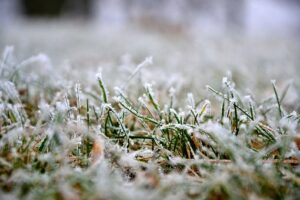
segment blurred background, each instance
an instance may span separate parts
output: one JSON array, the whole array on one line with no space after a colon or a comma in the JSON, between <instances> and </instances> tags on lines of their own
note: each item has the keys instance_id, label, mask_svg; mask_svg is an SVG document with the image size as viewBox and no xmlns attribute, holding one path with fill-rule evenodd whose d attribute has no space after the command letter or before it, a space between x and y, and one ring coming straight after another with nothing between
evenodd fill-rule
<instances>
[{"instance_id":1,"label":"blurred background","mask_svg":"<svg viewBox=\"0 0 300 200\"><path fill-rule=\"evenodd\" d=\"M287 33L300 34L300 0L41 0L0 0L0 17L1 23L10 23L17 18L51 18L60 19L64 18L92 21L99 25L112 26L125 26L129 23L135 23L140 25L164 30L169 28L173 31L188 28L215 31L222 31L228 29L237 29L248 33L269 32L278 34Z\"/></svg>"},{"instance_id":2,"label":"blurred background","mask_svg":"<svg viewBox=\"0 0 300 200\"><path fill-rule=\"evenodd\" d=\"M99 66L107 76L106 81L111 87L122 84L128 77L137 65L148 56L153 56L154 64L139 73L139 83L146 81L153 81L165 88L174 86L185 92L191 91L200 94L204 93L206 83L219 88L222 77L229 71L239 87L251 90L259 95L265 96L265 88L270 89L270 79L276 79L279 87L284 87L287 81L293 79L295 84L295 91L300 91L300 0L0 0L0 49L3 50L8 45L15 46L15 56L19 61L42 52L49 56L55 71L67 79L85 84L95 83L95 73Z\"/></svg>"}]
</instances>

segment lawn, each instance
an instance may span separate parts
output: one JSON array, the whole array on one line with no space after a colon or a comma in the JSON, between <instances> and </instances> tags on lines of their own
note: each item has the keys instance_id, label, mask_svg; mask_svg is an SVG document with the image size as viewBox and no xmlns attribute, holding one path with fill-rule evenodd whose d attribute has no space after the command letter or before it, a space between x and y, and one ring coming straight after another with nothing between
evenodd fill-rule
<instances>
[{"instance_id":1,"label":"lawn","mask_svg":"<svg viewBox=\"0 0 300 200\"><path fill-rule=\"evenodd\" d=\"M300 195L300 126L300 92L300 72L299 39L291 37L270 37L228 33L216 34L184 32L172 33L141 29L135 26L115 30L88 25L53 22L21 22L0 32L1 37L0 44L2 54L0 61L0 199L172 199L298 199Z\"/></svg>"}]
</instances>

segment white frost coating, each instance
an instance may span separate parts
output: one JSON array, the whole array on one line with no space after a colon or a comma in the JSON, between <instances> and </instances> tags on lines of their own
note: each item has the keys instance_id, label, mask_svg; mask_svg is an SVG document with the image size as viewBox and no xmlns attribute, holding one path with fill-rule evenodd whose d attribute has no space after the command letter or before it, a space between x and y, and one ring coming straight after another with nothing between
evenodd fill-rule
<instances>
[{"instance_id":1,"label":"white frost coating","mask_svg":"<svg viewBox=\"0 0 300 200\"><path fill-rule=\"evenodd\" d=\"M179 124L175 124L174 126L179 129L188 130L190 129L190 127L186 125Z\"/></svg>"},{"instance_id":2,"label":"white frost coating","mask_svg":"<svg viewBox=\"0 0 300 200\"><path fill-rule=\"evenodd\" d=\"M74 87L76 96L77 103L77 107L79 108L81 104L81 93L82 95L81 89L81 85L78 83L75 84L75 89Z\"/></svg>"},{"instance_id":3,"label":"white frost coating","mask_svg":"<svg viewBox=\"0 0 300 200\"><path fill-rule=\"evenodd\" d=\"M104 103L101 105L103 109L110 108L112 108L111 104L107 103Z\"/></svg>"},{"instance_id":4,"label":"white frost coating","mask_svg":"<svg viewBox=\"0 0 300 200\"><path fill-rule=\"evenodd\" d=\"M170 128L173 128L171 127L183 130L186 130L190 133L192 133L192 128L190 126L182 124L167 124L160 127L161 131L162 130Z\"/></svg>"},{"instance_id":5,"label":"white frost coating","mask_svg":"<svg viewBox=\"0 0 300 200\"><path fill-rule=\"evenodd\" d=\"M140 157L145 158L150 158L154 156L154 152L152 150L148 149L142 149L138 151L137 152L135 156L136 158Z\"/></svg>"},{"instance_id":6,"label":"white frost coating","mask_svg":"<svg viewBox=\"0 0 300 200\"><path fill-rule=\"evenodd\" d=\"M293 133L296 133L297 125L298 127L298 121L296 120L294 120L284 117L279 121L279 126L284 129L289 130Z\"/></svg>"},{"instance_id":7,"label":"white frost coating","mask_svg":"<svg viewBox=\"0 0 300 200\"><path fill-rule=\"evenodd\" d=\"M122 89L118 87L114 87L114 92L115 90L116 95L120 95L123 94L123 90Z\"/></svg>"},{"instance_id":8,"label":"white frost coating","mask_svg":"<svg viewBox=\"0 0 300 200\"><path fill-rule=\"evenodd\" d=\"M51 160L52 156L52 154L50 153L45 153L40 155L39 155L38 159L41 161L46 161Z\"/></svg>"},{"instance_id":9,"label":"white frost coating","mask_svg":"<svg viewBox=\"0 0 300 200\"><path fill-rule=\"evenodd\" d=\"M143 97L139 97L138 100L138 101L142 106L146 107L146 103Z\"/></svg>"},{"instance_id":10,"label":"white frost coating","mask_svg":"<svg viewBox=\"0 0 300 200\"><path fill-rule=\"evenodd\" d=\"M150 56L145 59L144 64L153 64L153 58L154 57Z\"/></svg>"},{"instance_id":11,"label":"white frost coating","mask_svg":"<svg viewBox=\"0 0 300 200\"><path fill-rule=\"evenodd\" d=\"M292 111L290 115L293 117L297 117L297 112L296 111Z\"/></svg>"},{"instance_id":12,"label":"white frost coating","mask_svg":"<svg viewBox=\"0 0 300 200\"><path fill-rule=\"evenodd\" d=\"M60 185L59 183L58 189L59 187L60 195L61 193L63 199L79 199L75 189L68 184L66 183L61 183Z\"/></svg>"},{"instance_id":13,"label":"white frost coating","mask_svg":"<svg viewBox=\"0 0 300 200\"><path fill-rule=\"evenodd\" d=\"M171 87L169 90L169 95L170 97L174 97L175 96L175 92L176 92L175 88Z\"/></svg>"},{"instance_id":14,"label":"white frost coating","mask_svg":"<svg viewBox=\"0 0 300 200\"><path fill-rule=\"evenodd\" d=\"M6 46L3 52L2 57L2 62L6 62L4 61L13 53L14 49L14 47L12 46Z\"/></svg>"},{"instance_id":15,"label":"white frost coating","mask_svg":"<svg viewBox=\"0 0 300 200\"><path fill-rule=\"evenodd\" d=\"M245 124L241 124L240 126L240 130L247 131L247 126Z\"/></svg>"},{"instance_id":16,"label":"white frost coating","mask_svg":"<svg viewBox=\"0 0 300 200\"><path fill-rule=\"evenodd\" d=\"M230 103L233 103L231 104L236 103L238 102L237 98L234 97L229 99Z\"/></svg>"},{"instance_id":17,"label":"white frost coating","mask_svg":"<svg viewBox=\"0 0 300 200\"><path fill-rule=\"evenodd\" d=\"M80 188L82 182L85 186L85 180L88 180L88 186L92 183L92 190L88 190L87 194L83 189L80 194L94 197L102 199L113 199L118 195L125 199L140 199L140 195L146 199L177 199L198 198L196 195L199 193L200 197L208 198L204 196L209 194L210 190L206 190L206 186L214 189L214 179L217 183L223 181L220 186L224 186L229 195L235 196L244 195L243 191L238 188L232 188L230 184L226 184L227 179L231 181L233 177L242 177L243 173L247 175L244 185L248 188L257 185L256 180L251 179L257 175L264 179L269 177L268 183L274 184L274 188L277 188L278 177L275 170L269 170L270 176L264 172L265 167L260 165L261 160L258 154L253 152L253 156L248 159L244 155L248 153L249 147L247 144L253 145L250 142L252 138L258 138L258 141L263 141L262 137L256 135L253 129L257 127L258 123L267 124L270 129L274 130L276 139L275 145L286 145L280 141L281 137L277 137L278 127L287 132L283 137L292 142L291 146L292 150L281 157L286 158L292 156L299 156L299 151L297 146L293 140L299 132L299 127L295 133L292 124L294 120L299 121L299 114L294 113L285 116L289 116L279 121L277 112L278 112L274 98L270 101L266 101L262 111L256 108L261 104L261 100L255 105L256 99L260 100L265 95L273 94L271 85L265 85L269 88L261 87L260 83L268 82L268 76L262 75L268 73L256 73L262 70L253 71L249 68L243 70L240 66L240 62L244 58L233 59L236 64L239 68L232 68L236 79L242 90L246 83L250 83L249 88L259 89L257 96L252 95L254 104L245 103L253 101L249 95L242 99L242 104L237 104L247 112L253 104L253 110L257 116L253 122L244 116L242 111L238 111L240 121L243 121L247 119L246 123L239 124L240 131L238 136L234 135L235 126L234 121L234 110L232 110L232 103L237 101L234 99L229 107L226 99L224 106L225 116L220 123L219 119L221 114L221 108L223 100L223 95L229 94L230 99L230 86L232 83L232 79L226 77L222 80L223 84L230 82L223 90L215 84L215 78L218 78L224 70L224 66L230 66L231 58L224 49L220 41L221 49L216 44L216 51L222 50L224 58L218 58L214 51L207 52L211 58L204 60L198 58L198 51L194 51L193 57L190 56L191 52L186 52L182 53L179 49L173 48L167 49L159 48L155 53L155 45L152 49L152 45L156 42L146 41L140 45L144 48L149 48L147 44L151 44L151 52L153 51L155 55L162 56L162 58L159 57L161 67L156 66L149 68L142 68L142 64L147 65L152 63L152 59L146 60L135 67L130 61L124 61L124 65L128 65L128 69L134 69L125 73L119 73L115 58L118 55L112 55L114 59L109 58L99 59L100 64L112 66L106 69L104 74L98 74L97 78L102 80L103 78L108 88L115 85L121 85L127 79L127 75L140 69L145 70L138 79L133 81L129 88L124 89L125 99L120 88L115 89L117 95L113 99L118 102L124 103L124 106L117 105L114 101L108 101L113 104L104 104L103 107L111 107L117 110L117 116L112 115L112 124L101 128L101 123L103 127L108 113L100 106L103 104L96 99L91 98L88 94L95 94L100 88L94 85L98 82L93 71L87 68L82 68L82 71L78 70L65 69L63 75L67 75L75 81L80 80L81 83L84 83L83 91L88 91L86 86L90 88L88 93L82 94L82 105L84 104L83 99L90 97L90 102L95 108L97 116L91 113L92 123L87 127L85 110L82 112L76 112L76 108L72 108L72 114L64 116L64 122L63 126L56 122L46 123L43 122L41 127L36 128L38 134L33 139L29 146L28 151L24 152L20 148L21 140L17 138L17 145L11 145L17 147L10 153L18 152L20 159L22 155L33 157L40 155L43 156L42 152L37 151L46 135L51 135L54 131L59 134L59 138L63 145L59 146L60 147L47 150L53 156L43 159L49 163L49 167L56 163L60 166L54 169L54 173L46 171L42 176L39 171L31 169L31 163L27 163L25 170L21 171L27 177L15 176L18 171L12 170L14 178L7 183L18 181L17 183L27 181L32 181L33 177L41 179L41 176L49 177L49 183L41 185L39 180L35 182L37 191L44 188L38 187L45 185L51 186L49 189L55 192L61 194L63 198L70 199L77 199L70 194L77 194L78 192L68 185L64 185L66 177L60 175L68 174L71 179L79 180ZM126 130L130 128L127 136L145 136L145 138L151 135L154 137L154 142L149 139L129 139L130 145L128 151L119 152L110 147L105 152L107 156L104 160L105 164L101 163L93 168L85 165L86 161L89 161L90 155L86 152L80 150L85 148L85 142L81 142L80 138L85 139L81 136L90 136L94 139L94 135L102 135L107 139L107 143L111 140L112 144L105 144L108 146L117 146L123 143L121 139L112 139L108 138L110 134L106 136L104 130L108 128L108 134L110 129L112 133L118 132L123 135L120 130L121 124L114 123L119 115L124 114L121 123L125 126ZM56 98L52 98L52 93L48 93L48 90L42 89L35 85L31 84L32 76L37 77L36 80L44 80L36 71L31 69L24 72L30 72L25 74L21 71L15 78L17 89L23 89L28 83L29 93L28 104L38 104L41 113L48 117L51 111L59 113L60 106L44 104L40 102L45 98L49 103L57 101L52 99L60 100L62 105L61 111L65 109L64 104L69 104L66 103L63 95L65 90L69 92L68 88L64 85L63 90ZM209 109L206 104L211 105L209 101L202 102L197 109L197 114L203 110L203 121L200 117L199 121L195 120L191 114L184 109L186 104L185 97L187 88L191 91L197 91L197 96L204 97L202 91L198 91L203 83L209 83L216 88L217 94L221 100L220 102L215 101L215 97L212 97L212 108L213 114L212 119L206 120L206 113ZM159 96L160 105L164 105L164 111L157 115L150 116L150 113L143 113L143 109L137 104L142 103L149 103L149 95L146 91L145 95L139 98L134 95L139 95L141 84L148 81L157 82L157 87L163 89L160 91L154 90L156 96ZM182 129L186 129L190 135L192 129L196 138L192 138L194 143L199 151L195 151L194 159L200 155L202 161L180 158L176 161L177 158L172 156L181 156L181 145L177 143L177 138L182 136L175 131L165 131L163 132L158 129L163 126L163 128ZM282 105L282 109L287 112L291 109L299 109L299 101L291 101L291 104L286 102L291 99L290 94L298 94L297 88L290 87ZM4 114L4 109L14 109L15 103L7 100L8 95L2 90L3 95L1 95L0 110L2 106L3 116ZM213 164L212 167L206 167L208 161L204 161L205 158L211 159L231 159L231 151L233 154L233 161L229 164ZM153 152L149 149L154 145L154 156L152 161L148 163L135 162L134 157L130 153L139 149L144 149L134 154L143 158L151 158ZM41 83L48 89L54 88L53 92L59 91L61 87L56 87L57 82L62 83L62 80L51 79ZM177 103L172 107L176 109L176 112L173 108L170 112L170 97L166 95L166 89L169 89L169 95L173 98L175 94L175 88L169 88L175 86L178 98L173 99ZM186 119L183 125L177 123L173 113L178 113L183 110L187 112L179 114ZM92 55L89 61L90 56L82 55L82 59L87 59L74 64L74 66L80 65L86 63L94 62ZM250 171L244 164L246 163L251 166L252 161L257 170L259 167L258 173ZM169 162L181 164L186 168L182 170L177 170L177 166L169 167ZM191 109L195 103L192 95L188 94L188 102ZM30 133L32 129L35 130L35 123L29 125L23 132ZM275 59L270 64L287 66L288 63L276 62L280 60ZM80 88L79 85L75 85L76 99L80 98L79 92ZM184 71L184 76L171 76L177 68L179 70L178 75ZM260 197L261 190L258 188L254 193L256 199ZM22 94L20 97L26 107L27 100L26 96ZM142 182L145 186L135 180L142 176L146 181ZM34 69L38 66L43 66L39 63L35 63L28 66ZM280 71L266 68L265 72L273 71L270 76ZM146 121L146 118L155 120L159 125L152 125L152 122ZM128 182L125 176L131 176L131 172L135 177ZM39 118L43 118L38 115L30 116L29 120ZM236 96L240 103L240 97L234 89L232 93ZM138 52L139 49L134 49L137 47L130 47L129 51ZM169 56L165 59L165 55L158 55L162 52L168 52ZM279 78L280 83L284 83L284 79L286 74L282 74L282 79ZM51 71L60 73L61 69L57 67ZM136 114L145 115L145 118L136 118ZM270 56L267 58L260 58L257 60L272 60ZM11 128L9 119L7 117L7 128ZM188 148L188 141L178 139L179 142L185 142ZM74 73L78 74L83 80L73 76ZM204 144L199 147L195 139ZM3 147L5 141L0 140L0 146ZM169 60L174 60L174 56L176 62L171 65ZM112 49L113 53L124 50L125 49L117 50ZM258 55L265 56L263 52L257 52ZM153 185L146 184L149 179L151 183L154 181ZM289 181L295 179L283 179L279 181ZM135 166L136 163L137 169L133 170L130 166ZM16 191L19 191L19 184L16 184ZM129 42L122 38L117 42L124 41ZM250 51L251 58L256 57ZM7 62L7 67L11 66L11 62ZM221 66L214 69L209 66ZM11 105L4 105L4 102L9 102ZM206 74L199 79L199 74ZM225 150L226 157L223 157L223 150ZM252 63L246 63L246 66L251 66ZM26 84L23 84L23 78L26 79ZM156 172L159 170L164 172L160 174ZM223 175L228 173L229 179ZM126 104L127 96L130 103ZM178 51L178 57L173 53ZM188 69L188 66L195 66L191 69ZM214 90L208 93L214 95ZM199 60L203 60L203 64L199 63ZM14 132L10 132L10 136L13 136ZM197 173L192 175L193 169ZM148 91L153 94L152 88ZM205 69L199 65L207 66ZM296 79L296 86L298 86L298 80ZM136 59L139 55L132 56ZM195 69L200 66L200 71ZM133 123L132 130L129 126ZM34 176L33 172L40 175ZM144 49L147 53L150 49ZM271 108L270 112L264 112ZM188 175L187 173L188 169L191 168ZM166 174L164 170L165 169L169 171ZM221 176L221 180L215 178ZM1 128L2 132L7 130ZM250 91L245 94L252 94ZM204 46L206 41L202 41ZM271 56L275 53L271 51ZM287 55L282 55L283 59ZM252 66L257 66L254 62ZM20 74L21 81L18 80ZM137 98L140 103L136 103ZM217 126L217 124L222 124L222 126ZM195 166L190 164L195 162ZM274 109L270 106L275 105ZM128 109L133 111L131 114ZM120 47L127 45L118 45ZM53 75L50 72L49 77ZM71 91L75 89L72 86ZM99 93L97 97L102 96ZM217 123L208 123L214 121ZM75 151L78 147L78 153ZM84 166L80 165L82 161ZM59 160L55 161L58 156ZM283 185L279 182L280 187ZM183 67L179 68L179 66L187 66ZM111 74L107 73L111 70ZM290 74L298 71L290 72ZM27 74L29 78L27 82ZM74 146L76 149L70 148ZM129 196L133 198L125 198ZM289 146L286 146L288 151ZM174 194L169 194L175 191ZM84 82L88 80L91 82ZM297 91L290 91L294 89ZM280 93L282 95L283 89ZM192 190L196 188L195 192ZM252 190L248 192L251 194ZM53 182L58 185L52 184ZM230 50L236 50L234 48ZM254 59L248 59L249 61ZM293 65L296 63L290 63ZM278 78L276 75L274 78ZM97 121L93 121L97 118ZM165 164L167 164L166 169Z\"/></svg>"},{"instance_id":18,"label":"white frost coating","mask_svg":"<svg viewBox=\"0 0 300 200\"><path fill-rule=\"evenodd\" d=\"M234 141L236 140L235 136L226 129L219 124L218 123L208 122L208 123L204 125L206 131L213 133L216 136L222 141L225 143L227 142L225 141Z\"/></svg>"},{"instance_id":19,"label":"white frost coating","mask_svg":"<svg viewBox=\"0 0 300 200\"><path fill-rule=\"evenodd\" d=\"M21 136L24 130L22 127L21 127L14 129L10 131L4 135L2 140L8 142L6 143L13 144L14 142L18 142L19 136Z\"/></svg>"},{"instance_id":20,"label":"white frost coating","mask_svg":"<svg viewBox=\"0 0 300 200\"><path fill-rule=\"evenodd\" d=\"M112 97L113 100L118 103L121 102L122 102L122 98L118 96L116 96Z\"/></svg>"},{"instance_id":21,"label":"white frost coating","mask_svg":"<svg viewBox=\"0 0 300 200\"><path fill-rule=\"evenodd\" d=\"M69 111L70 108L70 105L69 100L67 94L64 95L64 100L65 104Z\"/></svg>"},{"instance_id":22,"label":"white frost coating","mask_svg":"<svg viewBox=\"0 0 300 200\"><path fill-rule=\"evenodd\" d=\"M143 62L138 65L137 66L133 72L132 74L134 75L135 74L142 68L148 65L154 64L153 63L153 57L151 56L147 57L146 58Z\"/></svg>"},{"instance_id":23,"label":"white frost coating","mask_svg":"<svg viewBox=\"0 0 300 200\"><path fill-rule=\"evenodd\" d=\"M174 109L172 108L171 107L170 112L176 115L178 115L177 111Z\"/></svg>"},{"instance_id":24,"label":"white frost coating","mask_svg":"<svg viewBox=\"0 0 300 200\"><path fill-rule=\"evenodd\" d=\"M222 86L225 87L226 87L226 86L228 83L228 78L227 77L223 77L222 82Z\"/></svg>"},{"instance_id":25,"label":"white frost coating","mask_svg":"<svg viewBox=\"0 0 300 200\"><path fill-rule=\"evenodd\" d=\"M129 153L125 155L120 158L120 163L125 166L128 166L136 168L139 167L139 162L135 159L137 152L131 152L133 153Z\"/></svg>"},{"instance_id":26,"label":"white frost coating","mask_svg":"<svg viewBox=\"0 0 300 200\"><path fill-rule=\"evenodd\" d=\"M242 115L241 114L240 119L242 122L246 122L247 120L247 116L246 115Z\"/></svg>"},{"instance_id":27,"label":"white frost coating","mask_svg":"<svg viewBox=\"0 0 300 200\"><path fill-rule=\"evenodd\" d=\"M207 99L205 99L204 102L204 104L211 104L211 102Z\"/></svg>"},{"instance_id":28,"label":"white frost coating","mask_svg":"<svg viewBox=\"0 0 300 200\"><path fill-rule=\"evenodd\" d=\"M275 85L276 84L276 80L271 80L270 82Z\"/></svg>"},{"instance_id":29,"label":"white frost coating","mask_svg":"<svg viewBox=\"0 0 300 200\"><path fill-rule=\"evenodd\" d=\"M43 100L38 104L40 105L38 105L41 116L43 119L47 118L51 116L51 112L53 112L53 108Z\"/></svg>"},{"instance_id":30,"label":"white frost coating","mask_svg":"<svg viewBox=\"0 0 300 200\"><path fill-rule=\"evenodd\" d=\"M41 53L36 56L31 58L34 60L45 63L49 63L50 61L49 57L46 55L42 53Z\"/></svg>"},{"instance_id":31,"label":"white frost coating","mask_svg":"<svg viewBox=\"0 0 300 200\"><path fill-rule=\"evenodd\" d=\"M148 83L146 83L145 86L144 86L148 93L152 96L154 96L154 93L152 88L152 84Z\"/></svg>"},{"instance_id":32,"label":"white frost coating","mask_svg":"<svg viewBox=\"0 0 300 200\"><path fill-rule=\"evenodd\" d=\"M6 94L8 98L13 99L11 100L18 101L19 99L19 95L14 84L15 83L13 83L9 81L0 81L0 90Z\"/></svg>"},{"instance_id":33,"label":"white frost coating","mask_svg":"<svg viewBox=\"0 0 300 200\"><path fill-rule=\"evenodd\" d=\"M6 104L0 103L0 111L1 113L5 112L5 110Z\"/></svg>"},{"instance_id":34,"label":"white frost coating","mask_svg":"<svg viewBox=\"0 0 300 200\"><path fill-rule=\"evenodd\" d=\"M96 74L96 78L101 81L102 81L102 74L103 73L99 72Z\"/></svg>"},{"instance_id":35,"label":"white frost coating","mask_svg":"<svg viewBox=\"0 0 300 200\"><path fill-rule=\"evenodd\" d=\"M198 110L197 111L201 118L203 120L205 116L210 116L212 111L211 110L211 102L208 100L204 100L204 102L201 108Z\"/></svg>"},{"instance_id":36,"label":"white frost coating","mask_svg":"<svg viewBox=\"0 0 300 200\"><path fill-rule=\"evenodd\" d=\"M116 102L121 102L125 100L122 98L126 97L126 96L121 88L117 87L114 87L115 94L118 96L113 97Z\"/></svg>"},{"instance_id":37,"label":"white frost coating","mask_svg":"<svg viewBox=\"0 0 300 200\"><path fill-rule=\"evenodd\" d=\"M179 157L171 157L170 160L171 164L175 165L185 163L185 160L183 158Z\"/></svg>"},{"instance_id":38,"label":"white frost coating","mask_svg":"<svg viewBox=\"0 0 300 200\"><path fill-rule=\"evenodd\" d=\"M185 116L185 112L181 111L178 115L179 115L179 117L183 118Z\"/></svg>"},{"instance_id":39,"label":"white frost coating","mask_svg":"<svg viewBox=\"0 0 300 200\"><path fill-rule=\"evenodd\" d=\"M232 73L229 69L227 72L226 70L226 74L229 80L232 80Z\"/></svg>"},{"instance_id":40,"label":"white frost coating","mask_svg":"<svg viewBox=\"0 0 300 200\"><path fill-rule=\"evenodd\" d=\"M102 75L102 71L103 71L102 67L98 67L98 71L97 69L98 72L96 74L96 78L101 81L102 81L102 77L103 79Z\"/></svg>"},{"instance_id":41,"label":"white frost coating","mask_svg":"<svg viewBox=\"0 0 300 200\"><path fill-rule=\"evenodd\" d=\"M250 95L246 95L245 97L244 95L244 101L248 103L253 103L252 97Z\"/></svg>"},{"instance_id":42,"label":"white frost coating","mask_svg":"<svg viewBox=\"0 0 300 200\"><path fill-rule=\"evenodd\" d=\"M65 103L59 101L55 103L55 104L57 111L64 113L64 112L68 111L69 108L68 107Z\"/></svg>"},{"instance_id":43,"label":"white frost coating","mask_svg":"<svg viewBox=\"0 0 300 200\"><path fill-rule=\"evenodd\" d=\"M187 96L187 102L188 104L192 109L195 108L195 104L194 97L192 93L188 93Z\"/></svg>"},{"instance_id":44,"label":"white frost coating","mask_svg":"<svg viewBox=\"0 0 300 200\"><path fill-rule=\"evenodd\" d=\"M37 63L35 62L43 64L43 68L44 67L49 70L49 69L53 69L52 68L51 62L48 56L42 53L39 54L35 56L33 56L21 62L18 67L20 68L21 67L26 66L32 63Z\"/></svg>"}]
</instances>

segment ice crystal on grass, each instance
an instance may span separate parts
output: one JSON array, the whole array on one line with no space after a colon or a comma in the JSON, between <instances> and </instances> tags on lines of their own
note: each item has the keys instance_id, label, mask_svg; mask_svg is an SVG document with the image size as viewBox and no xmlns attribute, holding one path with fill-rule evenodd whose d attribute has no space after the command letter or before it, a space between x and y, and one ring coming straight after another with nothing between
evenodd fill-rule
<instances>
[{"instance_id":1,"label":"ice crystal on grass","mask_svg":"<svg viewBox=\"0 0 300 200\"><path fill-rule=\"evenodd\" d=\"M142 68L147 66L153 64L153 57L151 56L149 57L148 57L142 62L138 65L137 66L133 71L128 79L127 78L126 85L127 85L130 80L139 72Z\"/></svg>"},{"instance_id":2,"label":"ice crystal on grass","mask_svg":"<svg viewBox=\"0 0 300 200\"><path fill-rule=\"evenodd\" d=\"M1 70L1 76L3 73L3 69L4 71L5 65L6 65L11 62L11 56L13 55L14 47L12 46L6 46L3 52L1 62L0 68Z\"/></svg>"},{"instance_id":3,"label":"ice crystal on grass","mask_svg":"<svg viewBox=\"0 0 300 200\"><path fill-rule=\"evenodd\" d=\"M230 74L222 80L219 90L207 85L208 91L217 97L217 101L212 96L202 96L195 92L186 94L175 83L176 91L169 85L157 84L153 86L132 78L144 66L152 64L152 58L146 58L132 73L130 87L115 87L114 98L107 95L113 87L104 81L118 76L110 77L104 72L97 75L94 82L76 84L60 79L54 80L52 75L59 79L47 56L38 55L20 63L29 67L39 63L50 70L49 79L42 88L33 81L24 81L28 73L20 69L17 78L11 81L4 75L0 83L0 197L26 199L113 199L213 199L217 198L238 199L263 198L278 199L282 198L293 199L299 195L298 169L300 156L299 115L296 105L285 104L286 89L280 91L275 84L270 84L268 98L261 102L235 84ZM39 72L32 71L33 76L39 77ZM9 48L5 54L11 54Z\"/></svg>"},{"instance_id":4,"label":"ice crystal on grass","mask_svg":"<svg viewBox=\"0 0 300 200\"><path fill-rule=\"evenodd\" d=\"M19 95L14 84L15 83L13 83L9 81L2 81L1 79L0 84L0 89L3 94L4 92L5 97L14 101L14 102L18 102L19 100Z\"/></svg>"}]
</instances>

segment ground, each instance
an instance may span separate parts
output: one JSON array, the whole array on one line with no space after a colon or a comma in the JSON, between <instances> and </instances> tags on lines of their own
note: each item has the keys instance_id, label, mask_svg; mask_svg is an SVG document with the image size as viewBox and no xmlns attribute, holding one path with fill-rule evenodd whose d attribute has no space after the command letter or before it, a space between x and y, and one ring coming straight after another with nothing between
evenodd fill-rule
<instances>
[{"instance_id":1,"label":"ground","mask_svg":"<svg viewBox=\"0 0 300 200\"><path fill-rule=\"evenodd\" d=\"M0 48L2 48L0 89L1 93L0 178L0 199L188 199L296 199L300 196L299 161L299 120L300 58L299 39L292 36L271 36L225 33L216 34L184 31L174 32L146 30L136 26L108 28L86 23L32 21L17 23L1 30Z\"/></svg>"}]
</instances>

